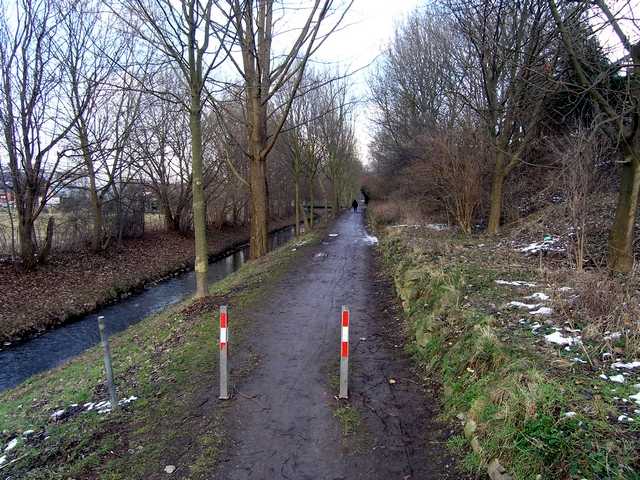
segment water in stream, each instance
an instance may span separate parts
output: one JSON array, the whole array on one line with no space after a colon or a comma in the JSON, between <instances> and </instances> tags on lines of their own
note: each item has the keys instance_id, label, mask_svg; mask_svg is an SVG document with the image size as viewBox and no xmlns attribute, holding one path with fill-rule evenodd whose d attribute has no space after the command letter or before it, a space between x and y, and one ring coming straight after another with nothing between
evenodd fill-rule
<instances>
[{"instance_id":1,"label":"water in stream","mask_svg":"<svg viewBox=\"0 0 640 480\"><path fill-rule=\"evenodd\" d=\"M188 272L150 286L141 292L130 296L118 302L100 309L72 323L67 324L25 342L10 346L0 351L0 391L16 386L34 374L53 368L99 343L99 334L97 324L97 316L104 316L107 329L109 334L120 332L143 319L189 297L195 290L195 272ZM244 263L248 253L248 246L244 246L236 251L209 264L208 278L210 283L217 282L235 271ZM274 232L270 236L270 249L277 248L291 239L295 230L291 227Z\"/></svg>"}]
</instances>

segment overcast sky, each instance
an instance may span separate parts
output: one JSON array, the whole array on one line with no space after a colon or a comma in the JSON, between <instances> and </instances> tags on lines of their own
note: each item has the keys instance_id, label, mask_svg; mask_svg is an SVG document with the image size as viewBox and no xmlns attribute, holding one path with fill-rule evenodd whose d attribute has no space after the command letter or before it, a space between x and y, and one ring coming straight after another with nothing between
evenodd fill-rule
<instances>
[{"instance_id":1,"label":"overcast sky","mask_svg":"<svg viewBox=\"0 0 640 480\"><path fill-rule=\"evenodd\" d=\"M344 27L330 38L318 53L317 60L324 62L332 62L349 71L358 71L348 80L352 85L351 93L363 98L368 94L366 82L370 70L365 67L373 62L386 47L393 34L395 27L409 13L419 6L424 4L425 0L356 0L345 20ZM358 120L356 126L362 159L366 164L368 160L367 146L370 141L368 115L364 105L358 109Z\"/></svg>"}]
</instances>

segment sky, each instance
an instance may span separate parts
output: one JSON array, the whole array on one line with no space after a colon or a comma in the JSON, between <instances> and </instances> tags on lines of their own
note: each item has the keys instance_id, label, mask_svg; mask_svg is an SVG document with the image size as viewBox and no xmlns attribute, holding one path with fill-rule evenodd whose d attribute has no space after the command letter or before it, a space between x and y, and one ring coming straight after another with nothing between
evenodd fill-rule
<instances>
[{"instance_id":1,"label":"sky","mask_svg":"<svg viewBox=\"0 0 640 480\"><path fill-rule=\"evenodd\" d=\"M332 35L317 53L316 61L331 62L346 70L357 72L348 78L351 85L351 94L357 97L364 98L368 95L367 78L371 70L371 65L385 49L393 35L396 25L401 22L406 16L416 8L424 4L425 0L356 0L345 18L342 29ZM371 138L370 133L370 124L368 120L371 110L365 105L361 105L358 109L356 131L362 161L368 164L368 144Z\"/></svg>"}]
</instances>

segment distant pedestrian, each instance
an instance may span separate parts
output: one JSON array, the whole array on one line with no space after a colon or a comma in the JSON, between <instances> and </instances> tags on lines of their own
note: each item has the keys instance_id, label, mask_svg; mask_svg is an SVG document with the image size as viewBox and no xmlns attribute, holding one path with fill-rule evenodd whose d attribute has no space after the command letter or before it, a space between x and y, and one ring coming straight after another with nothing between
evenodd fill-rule
<instances>
[{"instance_id":1,"label":"distant pedestrian","mask_svg":"<svg viewBox=\"0 0 640 480\"><path fill-rule=\"evenodd\" d=\"M357 200L354 199L352 203L352 207L355 214L357 212L358 204Z\"/></svg>"}]
</instances>

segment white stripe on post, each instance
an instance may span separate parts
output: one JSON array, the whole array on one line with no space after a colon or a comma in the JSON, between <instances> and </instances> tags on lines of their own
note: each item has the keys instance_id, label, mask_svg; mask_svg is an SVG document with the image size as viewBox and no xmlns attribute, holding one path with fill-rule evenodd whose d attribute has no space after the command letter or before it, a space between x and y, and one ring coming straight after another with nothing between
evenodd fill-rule
<instances>
[{"instance_id":1,"label":"white stripe on post","mask_svg":"<svg viewBox=\"0 0 640 480\"><path fill-rule=\"evenodd\" d=\"M219 368L220 386L220 393L219 398L224 400L229 398L228 383L228 320L227 306L220 306L219 318L220 328L219 344L220 354Z\"/></svg>"},{"instance_id":2,"label":"white stripe on post","mask_svg":"<svg viewBox=\"0 0 640 480\"><path fill-rule=\"evenodd\" d=\"M348 398L348 371L349 349L349 331L350 313L348 307L343 306L341 316L341 338L340 361L340 385L339 398L344 399Z\"/></svg>"}]
</instances>

